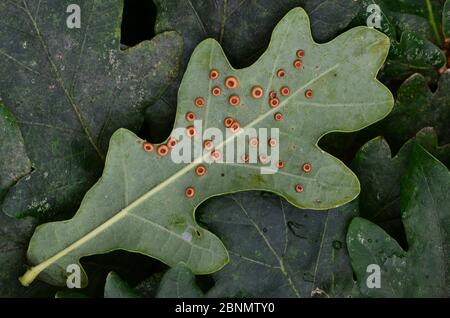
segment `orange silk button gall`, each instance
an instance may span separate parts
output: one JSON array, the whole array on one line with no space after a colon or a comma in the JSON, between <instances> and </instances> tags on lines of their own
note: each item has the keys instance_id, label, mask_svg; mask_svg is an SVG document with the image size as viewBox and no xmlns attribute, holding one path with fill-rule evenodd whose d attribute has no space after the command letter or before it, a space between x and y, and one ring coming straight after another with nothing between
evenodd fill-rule
<instances>
[{"instance_id":1,"label":"orange silk button gall","mask_svg":"<svg viewBox=\"0 0 450 318\"><path fill-rule=\"evenodd\" d=\"M162 157L166 156L169 152L169 150L168 146L164 145L160 145L157 150L158 155Z\"/></svg>"},{"instance_id":2,"label":"orange silk button gall","mask_svg":"<svg viewBox=\"0 0 450 318\"><path fill-rule=\"evenodd\" d=\"M308 173L312 171L312 165L308 163L305 163L302 168L305 173Z\"/></svg>"},{"instance_id":3,"label":"orange silk button gall","mask_svg":"<svg viewBox=\"0 0 450 318\"><path fill-rule=\"evenodd\" d=\"M264 93L263 88L259 86L254 86L251 91L251 96L256 99L259 99L263 97Z\"/></svg>"},{"instance_id":4,"label":"orange silk button gall","mask_svg":"<svg viewBox=\"0 0 450 318\"><path fill-rule=\"evenodd\" d=\"M275 91L271 91L269 94L269 98L272 99L273 99L277 97L277 95Z\"/></svg>"},{"instance_id":5,"label":"orange silk button gall","mask_svg":"<svg viewBox=\"0 0 450 318\"><path fill-rule=\"evenodd\" d=\"M311 99L313 96L314 95L312 90L310 89L309 89L305 91L305 96L306 98Z\"/></svg>"},{"instance_id":6,"label":"orange silk button gall","mask_svg":"<svg viewBox=\"0 0 450 318\"><path fill-rule=\"evenodd\" d=\"M149 153L149 152L153 151L154 147L151 143L147 142L144 142L143 145L144 150Z\"/></svg>"},{"instance_id":7,"label":"orange silk button gall","mask_svg":"<svg viewBox=\"0 0 450 318\"><path fill-rule=\"evenodd\" d=\"M195 120L196 119L196 115L192 112L187 112L185 116L186 120L191 122Z\"/></svg>"},{"instance_id":8,"label":"orange silk button gall","mask_svg":"<svg viewBox=\"0 0 450 318\"><path fill-rule=\"evenodd\" d=\"M215 69L212 69L210 72L210 79L215 80L219 77L219 71Z\"/></svg>"},{"instance_id":9,"label":"orange silk button gall","mask_svg":"<svg viewBox=\"0 0 450 318\"><path fill-rule=\"evenodd\" d=\"M298 59L294 61L293 66L297 69L301 69L303 65L302 61Z\"/></svg>"},{"instance_id":10,"label":"orange silk button gall","mask_svg":"<svg viewBox=\"0 0 450 318\"><path fill-rule=\"evenodd\" d=\"M230 128L234 122L234 119L231 117L226 117L224 120L224 125L226 128Z\"/></svg>"},{"instance_id":11,"label":"orange silk button gall","mask_svg":"<svg viewBox=\"0 0 450 318\"><path fill-rule=\"evenodd\" d=\"M230 105L234 106L238 106L240 102L240 97L236 95L232 95L229 97L229 101Z\"/></svg>"},{"instance_id":12,"label":"orange silk button gall","mask_svg":"<svg viewBox=\"0 0 450 318\"><path fill-rule=\"evenodd\" d=\"M280 102L278 98L272 98L274 99L270 99L269 102L270 107L274 108L278 107Z\"/></svg>"},{"instance_id":13,"label":"orange silk button gall","mask_svg":"<svg viewBox=\"0 0 450 318\"><path fill-rule=\"evenodd\" d=\"M256 138L251 138L249 142L250 147L255 148L259 145L259 140Z\"/></svg>"},{"instance_id":14,"label":"orange silk button gall","mask_svg":"<svg viewBox=\"0 0 450 318\"><path fill-rule=\"evenodd\" d=\"M205 102L204 98L200 97L198 97L195 99L195 103L196 107L200 108L204 107L205 103Z\"/></svg>"},{"instance_id":15,"label":"orange silk button gall","mask_svg":"<svg viewBox=\"0 0 450 318\"><path fill-rule=\"evenodd\" d=\"M167 146L171 149L172 149L177 145L177 141L176 139L171 137L171 139L170 137L167 143Z\"/></svg>"},{"instance_id":16,"label":"orange silk button gall","mask_svg":"<svg viewBox=\"0 0 450 318\"><path fill-rule=\"evenodd\" d=\"M274 116L274 118L276 121L280 121L283 120L283 115L281 113L277 112Z\"/></svg>"},{"instance_id":17,"label":"orange silk button gall","mask_svg":"<svg viewBox=\"0 0 450 318\"><path fill-rule=\"evenodd\" d=\"M296 56L299 58L303 58L305 54L304 50L299 49L299 50L296 51Z\"/></svg>"},{"instance_id":18,"label":"orange silk button gall","mask_svg":"<svg viewBox=\"0 0 450 318\"><path fill-rule=\"evenodd\" d=\"M211 154L211 158L215 161L217 161L221 159L222 155L220 151L216 150L214 150Z\"/></svg>"},{"instance_id":19,"label":"orange silk button gall","mask_svg":"<svg viewBox=\"0 0 450 318\"><path fill-rule=\"evenodd\" d=\"M235 121L235 123L234 121L230 128L233 133L237 133L240 129L240 127L241 127L239 122Z\"/></svg>"},{"instance_id":20,"label":"orange silk button gall","mask_svg":"<svg viewBox=\"0 0 450 318\"><path fill-rule=\"evenodd\" d=\"M205 175L206 171L206 167L203 165L198 165L195 170L197 176L201 176Z\"/></svg>"},{"instance_id":21,"label":"orange silk button gall","mask_svg":"<svg viewBox=\"0 0 450 318\"><path fill-rule=\"evenodd\" d=\"M277 144L277 140L272 138L268 140L268 143L270 147L275 147Z\"/></svg>"},{"instance_id":22,"label":"orange silk button gall","mask_svg":"<svg viewBox=\"0 0 450 318\"><path fill-rule=\"evenodd\" d=\"M286 74L285 70L283 69L279 69L277 72L277 77L279 78L283 78Z\"/></svg>"},{"instance_id":23,"label":"orange silk button gall","mask_svg":"<svg viewBox=\"0 0 450 318\"><path fill-rule=\"evenodd\" d=\"M280 90L280 92L282 96L286 96L290 95L290 91L289 87L285 86L283 86Z\"/></svg>"},{"instance_id":24,"label":"orange silk button gall","mask_svg":"<svg viewBox=\"0 0 450 318\"><path fill-rule=\"evenodd\" d=\"M233 76L230 76L225 79L225 86L229 89L233 89L233 90L237 88L239 84L237 78Z\"/></svg>"},{"instance_id":25,"label":"orange silk button gall","mask_svg":"<svg viewBox=\"0 0 450 318\"><path fill-rule=\"evenodd\" d=\"M302 185L298 184L295 186L295 191L298 193L300 193L304 191L304 187Z\"/></svg>"},{"instance_id":26,"label":"orange silk button gall","mask_svg":"<svg viewBox=\"0 0 450 318\"><path fill-rule=\"evenodd\" d=\"M192 187L188 187L187 189L186 187L185 193L186 197L191 198L193 198L195 195L195 189Z\"/></svg>"},{"instance_id":27,"label":"orange silk button gall","mask_svg":"<svg viewBox=\"0 0 450 318\"><path fill-rule=\"evenodd\" d=\"M188 137L192 137L195 136L196 132L195 128L193 126L189 126L186 130L186 133Z\"/></svg>"},{"instance_id":28,"label":"orange silk button gall","mask_svg":"<svg viewBox=\"0 0 450 318\"><path fill-rule=\"evenodd\" d=\"M213 149L214 145L212 140L205 140L203 145L204 147L204 149L209 150Z\"/></svg>"},{"instance_id":29,"label":"orange silk button gall","mask_svg":"<svg viewBox=\"0 0 450 318\"><path fill-rule=\"evenodd\" d=\"M216 97L221 95L221 88L217 86L215 87L213 87L211 91L212 95Z\"/></svg>"}]
</instances>

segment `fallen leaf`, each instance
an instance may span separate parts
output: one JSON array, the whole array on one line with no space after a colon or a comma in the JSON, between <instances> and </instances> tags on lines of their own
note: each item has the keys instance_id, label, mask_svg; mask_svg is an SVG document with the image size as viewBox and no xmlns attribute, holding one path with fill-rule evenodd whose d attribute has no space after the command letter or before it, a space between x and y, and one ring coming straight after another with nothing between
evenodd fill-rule
<instances>
[{"instance_id":1,"label":"fallen leaf","mask_svg":"<svg viewBox=\"0 0 450 318\"><path fill-rule=\"evenodd\" d=\"M207 274L217 271L228 262L228 254L221 241L214 235L197 224L194 217L196 207L211 196L247 190L263 190L277 193L296 206L314 209L328 209L342 205L354 199L359 194L359 183L354 174L341 162L317 147L318 138L331 131L353 131L364 127L386 116L394 103L390 91L375 79L388 51L389 41L382 33L363 27L354 28L327 44L315 44L311 37L308 17L303 9L297 8L288 13L275 29L269 48L253 66L238 70L231 67L218 43L213 39L203 41L194 52L180 88L178 114L174 132L167 144L151 145L125 129L118 130L111 139L103 176L86 195L77 214L69 221L50 223L39 227L32 238L28 255L32 267L20 280L27 286L39 275L45 281L59 285L65 283L65 268L70 264L78 264L80 257L121 249L137 252L154 257L171 266L184 262L194 274ZM233 148L235 140L253 128L279 128L280 160L284 161L284 168L276 174L263 174L277 172L260 158L269 159L269 151L258 153L259 162L249 163L242 162L242 153L238 153L233 163L219 160L226 157L226 147ZM202 131L215 127L222 134L226 131L224 121L229 116L241 126L222 141L215 132L214 151L203 151ZM193 160L186 163L176 163L172 160L192 138L196 146ZM278 91L284 86L289 86L289 95L280 93L277 107L269 107L269 91ZM190 114L204 120L195 127L191 127ZM210 79L212 67L219 71L219 79ZM267 144L269 136L261 137L259 144ZM303 60L298 60L299 49L305 50ZM261 96L252 94L255 85ZM87 284L87 279L83 273L82 284ZM211 90L222 92L213 97ZM274 157L273 164L279 165L274 153ZM294 67L300 61L304 67Z\"/></svg>"}]
</instances>

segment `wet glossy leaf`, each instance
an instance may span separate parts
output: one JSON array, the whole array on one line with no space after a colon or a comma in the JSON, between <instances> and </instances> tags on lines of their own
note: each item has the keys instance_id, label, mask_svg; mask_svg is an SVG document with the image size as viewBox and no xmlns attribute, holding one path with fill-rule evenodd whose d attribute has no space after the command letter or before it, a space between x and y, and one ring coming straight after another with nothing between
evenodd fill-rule
<instances>
[{"instance_id":1,"label":"wet glossy leaf","mask_svg":"<svg viewBox=\"0 0 450 318\"><path fill-rule=\"evenodd\" d=\"M434 130L430 128L425 128L418 133L416 137L405 144L395 156L392 156L390 147L386 141L381 137L375 138L364 145L358 152L352 164L352 168L358 177L361 183L361 193L359 197L359 205L360 215L381 227L404 245L403 239L404 233L400 212L400 194L401 184L400 180L404 173L410 157L412 146L416 143L421 145L444 162L450 165L450 144L440 148L437 143L437 138Z\"/></svg>"},{"instance_id":2,"label":"wet glossy leaf","mask_svg":"<svg viewBox=\"0 0 450 318\"><path fill-rule=\"evenodd\" d=\"M420 72L428 78L437 79L437 70L445 64L446 60L445 56L442 51L442 46L444 38L442 31L442 14L444 1L440 0L401 0L397 1L385 0L362 0L359 13L354 22L365 25L368 21L374 21L374 15L373 11L369 10L369 5L374 4L378 5L381 10L380 30L391 38L392 46L387 62L381 75L384 81L403 80L410 75L416 72Z\"/></svg>"},{"instance_id":3,"label":"wet glossy leaf","mask_svg":"<svg viewBox=\"0 0 450 318\"><path fill-rule=\"evenodd\" d=\"M415 145L412 150L409 164L402 178L401 199L400 204L402 219L406 232L408 247L407 251L401 248L396 241L380 228L374 224L362 218L355 218L350 225L347 237L347 243L353 267L356 273L360 290L364 296L375 297L450 297L450 284L448 274L450 267L450 260L448 256L450 248L450 238L449 234L450 224L450 174L447 168L433 157L420 146ZM370 288L365 281L370 279L367 269L370 264L378 265L381 269L380 288Z\"/></svg>"}]
</instances>

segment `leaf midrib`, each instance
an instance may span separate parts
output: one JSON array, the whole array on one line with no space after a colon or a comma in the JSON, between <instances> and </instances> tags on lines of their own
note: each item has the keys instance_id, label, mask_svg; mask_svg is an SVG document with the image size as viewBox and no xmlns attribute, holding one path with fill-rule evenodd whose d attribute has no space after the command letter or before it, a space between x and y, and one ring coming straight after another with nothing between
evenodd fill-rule
<instances>
[{"instance_id":1,"label":"leaf midrib","mask_svg":"<svg viewBox=\"0 0 450 318\"><path fill-rule=\"evenodd\" d=\"M48 259L27 271L21 279L22 283L25 285L29 284L39 273L62 257L74 250L96 236L111 225L115 223L128 214L136 206L138 206L150 197L169 185L175 180L189 172L198 164L202 163L207 155L208 154L203 155L181 169L165 180L141 196L104 223L67 247ZM336 64L298 88L298 89L280 103L279 107L271 109L254 120L245 126L235 134L228 138L217 146L216 149L221 149L235 139L247 129L255 126L269 116L280 110L293 98L300 92L340 66L340 62ZM379 43L381 41L377 41L368 47L369 48Z\"/></svg>"},{"instance_id":2,"label":"leaf midrib","mask_svg":"<svg viewBox=\"0 0 450 318\"><path fill-rule=\"evenodd\" d=\"M205 154L190 163L156 186L138 198L109 219L82 237L43 262L28 270L20 279L22 283L27 286L37 277L37 275L55 262L80 246L94 238L99 234L127 215L134 207L138 206L150 197L169 185L175 180L187 173L197 165L203 162L207 154ZM338 63L322 73L318 76L299 88L295 92L280 103L279 107L270 110L264 114L258 117L247 125L234 135L233 135L217 146L217 149L221 149L236 138L245 131L245 129L251 128L270 115L279 110L287 104L289 100L295 96L301 91L341 65Z\"/></svg>"}]
</instances>

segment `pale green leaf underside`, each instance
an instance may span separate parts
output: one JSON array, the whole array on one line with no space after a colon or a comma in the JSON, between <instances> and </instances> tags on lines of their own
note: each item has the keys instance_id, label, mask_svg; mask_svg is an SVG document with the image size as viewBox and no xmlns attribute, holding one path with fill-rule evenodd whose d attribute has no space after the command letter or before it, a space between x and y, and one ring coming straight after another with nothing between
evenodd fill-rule
<instances>
[{"instance_id":1,"label":"pale green leaf underside","mask_svg":"<svg viewBox=\"0 0 450 318\"><path fill-rule=\"evenodd\" d=\"M28 255L32 264L39 264L26 273L21 282L28 284L40 273L42 279L55 284L64 284L66 265L78 262L81 257L121 249L142 253L158 259L171 266L183 262L196 274L216 272L228 262L228 255L224 246L216 236L200 227L195 221L194 212L198 205L211 196L247 190L264 190L277 193L299 208L326 209L347 203L359 194L359 184L357 178L343 163L319 149L316 142L329 131L355 131L375 122L388 114L393 104L392 94L375 77L388 52L389 40L385 35L365 27L358 27L347 32L327 44L315 44L311 36L308 16L303 9L297 8L288 13L275 29L268 49L254 65L238 70L231 68L218 42L210 39L203 41L193 53L179 91L177 117L175 127L186 127L190 125L185 119L186 112L194 111L198 119L203 119L204 128L217 127L224 131L223 121L228 115L238 120L243 128L280 128L280 159L285 162L285 168L274 175L261 175L259 164L206 164L207 174L198 178L193 170L206 157L198 156L192 164L174 164L170 156L160 157L154 152L146 153L142 147L142 140L127 130L119 130L112 137L103 176L85 197L79 211L72 220L48 224L38 228L31 242ZM260 100L252 99L249 92L254 85L261 85L266 93L288 84L291 91L290 96L281 98L279 108L269 108L267 94ZM225 77L231 75L237 76L240 86L232 93L240 96L242 105L232 108L228 103L229 92L223 84ZM293 65L297 49L305 50L302 70L296 70ZM221 76L214 84L209 78L210 68L219 69ZM222 86L222 95L214 98L209 93L214 85ZM194 99L203 96L207 104L202 109L194 107ZM188 186L196 187L196 196L189 200L184 193ZM301 172L301 165L306 162L312 163L313 170L308 174ZM229 138L224 143L215 145L216 149L226 148L235 138ZM286 75L281 81L275 74L280 67L286 70ZM314 99L308 100L305 96L305 89L314 90ZM285 120L275 122L274 112L282 112ZM304 185L304 193L295 192L295 184Z\"/></svg>"}]
</instances>

